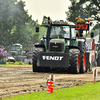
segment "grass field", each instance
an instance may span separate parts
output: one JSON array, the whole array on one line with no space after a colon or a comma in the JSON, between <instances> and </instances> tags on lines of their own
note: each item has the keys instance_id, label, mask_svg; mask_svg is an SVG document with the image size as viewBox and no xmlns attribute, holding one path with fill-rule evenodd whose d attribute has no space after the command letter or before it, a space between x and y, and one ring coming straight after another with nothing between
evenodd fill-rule
<instances>
[{"instance_id":1,"label":"grass field","mask_svg":"<svg viewBox=\"0 0 100 100\"><path fill-rule=\"evenodd\" d=\"M12 63L7 62L6 64L0 64L1 65L3 66L8 65L22 65L29 66L29 64L24 64L24 62L14 62L16 63L10 62ZM32 66L31 64L30 66Z\"/></svg>"},{"instance_id":2,"label":"grass field","mask_svg":"<svg viewBox=\"0 0 100 100\"><path fill-rule=\"evenodd\" d=\"M98 82L94 85L93 83L89 83L81 86L76 86L69 88L58 89L53 91L53 94L48 94L47 91L44 91L32 93L22 95L8 98L6 99L2 99L5 100L100 100L100 82Z\"/></svg>"}]
</instances>

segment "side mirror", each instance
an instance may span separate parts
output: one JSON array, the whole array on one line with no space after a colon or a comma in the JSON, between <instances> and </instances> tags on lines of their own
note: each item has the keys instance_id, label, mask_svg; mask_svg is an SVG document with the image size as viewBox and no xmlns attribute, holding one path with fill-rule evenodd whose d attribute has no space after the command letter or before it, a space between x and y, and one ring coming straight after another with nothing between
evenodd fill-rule
<instances>
[{"instance_id":1,"label":"side mirror","mask_svg":"<svg viewBox=\"0 0 100 100\"><path fill-rule=\"evenodd\" d=\"M39 32L39 27L36 27L36 32Z\"/></svg>"},{"instance_id":2,"label":"side mirror","mask_svg":"<svg viewBox=\"0 0 100 100\"><path fill-rule=\"evenodd\" d=\"M91 38L95 37L94 36L94 32L91 32Z\"/></svg>"}]
</instances>

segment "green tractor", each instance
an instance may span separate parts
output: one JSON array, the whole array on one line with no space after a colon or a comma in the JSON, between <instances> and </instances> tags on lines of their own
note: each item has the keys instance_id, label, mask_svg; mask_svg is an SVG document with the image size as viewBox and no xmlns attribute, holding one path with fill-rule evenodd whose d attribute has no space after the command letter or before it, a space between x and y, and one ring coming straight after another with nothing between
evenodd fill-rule
<instances>
[{"instance_id":1,"label":"green tractor","mask_svg":"<svg viewBox=\"0 0 100 100\"><path fill-rule=\"evenodd\" d=\"M47 28L47 35L43 37L44 38L40 40L39 44L35 45L35 50L33 52L33 72L37 72L54 70L63 69L70 73L83 73L89 71L91 71L93 66L93 61L90 60L91 56L95 53L94 52L93 48L89 47L86 50L86 38L79 37L81 38L76 37L76 35L75 30L78 26L71 22L62 21L64 20L50 22L50 18L48 18L48 24L44 26L48 27ZM88 44L89 42L93 42L93 39L91 39L91 41L88 38ZM80 34L84 29L80 28L80 30L79 28ZM36 31L37 32L39 32L39 28L37 26Z\"/></svg>"},{"instance_id":2,"label":"green tractor","mask_svg":"<svg viewBox=\"0 0 100 100\"><path fill-rule=\"evenodd\" d=\"M22 62L24 60L25 56L25 51L22 50L22 45L17 43L12 45L12 50L10 51L10 55L14 57L16 61L21 61L22 58Z\"/></svg>"}]
</instances>

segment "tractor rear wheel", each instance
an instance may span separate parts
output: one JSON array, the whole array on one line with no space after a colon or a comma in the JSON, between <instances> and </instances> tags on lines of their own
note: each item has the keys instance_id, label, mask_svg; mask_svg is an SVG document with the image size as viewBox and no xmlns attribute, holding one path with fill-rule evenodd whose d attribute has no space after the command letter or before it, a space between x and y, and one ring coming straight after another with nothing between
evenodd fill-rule
<instances>
[{"instance_id":1,"label":"tractor rear wheel","mask_svg":"<svg viewBox=\"0 0 100 100\"><path fill-rule=\"evenodd\" d=\"M69 67L68 71L71 73L76 73L74 74L79 73L80 64L79 63L79 57L80 51L76 49L73 49L69 50L70 57L69 62Z\"/></svg>"},{"instance_id":2,"label":"tractor rear wheel","mask_svg":"<svg viewBox=\"0 0 100 100\"><path fill-rule=\"evenodd\" d=\"M80 72L83 73L85 72L86 68L86 53L82 52L80 54Z\"/></svg>"},{"instance_id":3,"label":"tractor rear wheel","mask_svg":"<svg viewBox=\"0 0 100 100\"><path fill-rule=\"evenodd\" d=\"M92 61L92 63L88 62L86 69L86 72L92 71L93 63Z\"/></svg>"},{"instance_id":4,"label":"tractor rear wheel","mask_svg":"<svg viewBox=\"0 0 100 100\"><path fill-rule=\"evenodd\" d=\"M42 48L36 48L33 52L33 60L32 64L33 62L32 68L33 66L33 72L40 72L42 68L43 67L37 67L37 57L39 52L43 52L45 50Z\"/></svg>"}]
</instances>

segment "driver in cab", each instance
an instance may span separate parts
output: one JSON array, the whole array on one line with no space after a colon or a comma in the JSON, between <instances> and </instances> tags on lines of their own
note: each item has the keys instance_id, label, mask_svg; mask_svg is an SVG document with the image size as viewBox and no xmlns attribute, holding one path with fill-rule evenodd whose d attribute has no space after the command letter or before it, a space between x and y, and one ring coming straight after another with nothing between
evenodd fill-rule
<instances>
[{"instance_id":1,"label":"driver in cab","mask_svg":"<svg viewBox=\"0 0 100 100\"><path fill-rule=\"evenodd\" d=\"M66 31L63 30L63 27L60 27L61 31L59 33L60 35L65 34L66 34Z\"/></svg>"}]
</instances>

